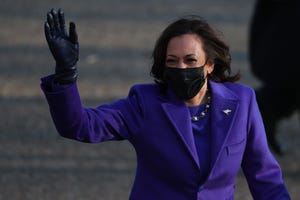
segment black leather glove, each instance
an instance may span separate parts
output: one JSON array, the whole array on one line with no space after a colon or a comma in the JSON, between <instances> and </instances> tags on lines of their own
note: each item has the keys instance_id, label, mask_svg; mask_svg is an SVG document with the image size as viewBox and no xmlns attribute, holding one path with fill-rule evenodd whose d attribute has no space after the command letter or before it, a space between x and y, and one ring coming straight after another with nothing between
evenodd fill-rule
<instances>
[{"instance_id":1,"label":"black leather glove","mask_svg":"<svg viewBox=\"0 0 300 200\"><path fill-rule=\"evenodd\" d=\"M60 9L57 11L53 9L47 13L47 20L45 23L44 27L46 39L50 50L56 62L55 75L54 82L58 84L63 85L71 84L75 82L78 76L76 64L79 58L79 47L75 24L72 22L70 22L69 29L69 36L66 30L64 15L63 11Z\"/></svg>"}]
</instances>

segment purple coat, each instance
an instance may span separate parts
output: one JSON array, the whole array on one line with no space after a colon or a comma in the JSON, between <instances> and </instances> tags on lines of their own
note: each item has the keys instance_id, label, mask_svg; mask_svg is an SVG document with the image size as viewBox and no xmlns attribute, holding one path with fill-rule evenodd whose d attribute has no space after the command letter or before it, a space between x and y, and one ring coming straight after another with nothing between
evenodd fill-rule
<instances>
[{"instance_id":1,"label":"purple coat","mask_svg":"<svg viewBox=\"0 0 300 200\"><path fill-rule=\"evenodd\" d=\"M263 200L281 200L290 199L288 192L282 179L281 169L268 148L262 119L255 99L255 95L252 89L238 84L209 82L212 94L211 111L211 125L212 143L210 173L204 184L200 186L200 179L201 167L199 163L192 130L189 112L184 102L179 100L170 90L165 91L155 84L136 85L132 87L127 98L119 100L108 105L102 105L96 108L84 108L81 103L76 84L63 89L54 89L51 76L42 79L42 87L49 105L52 118L59 133L64 137L84 142L95 143L110 140L121 140L126 139L135 147L137 158L137 168L136 175L130 198L132 200L230 200L234 198L235 183L238 172L241 166L246 177L251 192L254 199Z\"/></svg>"}]
</instances>

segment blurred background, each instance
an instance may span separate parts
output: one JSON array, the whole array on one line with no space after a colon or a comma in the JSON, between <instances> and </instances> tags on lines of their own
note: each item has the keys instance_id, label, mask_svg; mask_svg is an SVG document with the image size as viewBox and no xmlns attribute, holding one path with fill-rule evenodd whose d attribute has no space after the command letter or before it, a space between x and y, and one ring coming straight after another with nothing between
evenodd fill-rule
<instances>
[{"instance_id":1,"label":"blurred background","mask_svg":"<svg viewBox=\"0 0 300 200\"><path fill-rule=\"evenodd\" d=\"M184 0L153 0L149 1L129 0L42 0L0 0L0 148L0 200L46 200L50 199L63 200L119 200L128 199L134 177L136 164L134 150L127 141L96 144L84 144L59 137L51 120L47 104L39 86L41 77L54 72L54 61L46 44L43 27L47 11L53 8L63 8L66 20L76 22L80 45L79 76L78 85L84 105L90 108L126 96L131 85L138 83L153 82L149 74L151 63L150 55L157 37L169 23L181 16L191 14L201 15L212 25L222 32L223 38L231 47L233 73L239 70L242 74L241 83L254 87L259 87L260 83L250 72L248 57L248 29L254 6L255 0ZM278 133L279 140L286 152L285 156L276 157L282 167L285 181L293 199L300 199L300 154L299 149L300 139L298 117L296 114L280 122ZM245 200L252 199L242 173L240 173L236 185L236 199Z\"/></svg>"}]
</instances>

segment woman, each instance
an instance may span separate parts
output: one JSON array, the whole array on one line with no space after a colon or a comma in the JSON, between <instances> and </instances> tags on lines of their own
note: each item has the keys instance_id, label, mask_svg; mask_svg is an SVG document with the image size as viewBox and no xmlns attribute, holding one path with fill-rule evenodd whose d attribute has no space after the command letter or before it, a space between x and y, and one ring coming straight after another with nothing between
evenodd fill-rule
<instances>
[{"instance_id":1,"label":"woman","mask_svg":"<svg viewBox=\"0 0 300 200\"><path fill-rule=\"evenodd\" d=\"M204 21L195 17L180 19L169 25L163 32L157 42L153 52L153 64L151 72L157 84L134 85L131 89L127 98L121 99L108 105L102 105L94 109L82 107L76 84L77 73L76 64L78 57L78 43L74 23L70 23L69 37L66 32L63 11L50 10L47 15L47 21L45 25L45 32L49 47L56 61L55 74L42 78L41 86L48 101L52 117L58 131L62 136L84 142L94 143L110 140L122 140L127 139L135 148L137 155L137 168L135 180L129 199L157 200L214 199L233 199L235 179L241 166L244 172L254 199L290 199L282 178L280 167L268 149L263 124L257 106L253 90L244 86L232 82L238 80L238 75L230 76L230 59L228 48L216 35L212 28Z\"/></svg>"}]
</instances>

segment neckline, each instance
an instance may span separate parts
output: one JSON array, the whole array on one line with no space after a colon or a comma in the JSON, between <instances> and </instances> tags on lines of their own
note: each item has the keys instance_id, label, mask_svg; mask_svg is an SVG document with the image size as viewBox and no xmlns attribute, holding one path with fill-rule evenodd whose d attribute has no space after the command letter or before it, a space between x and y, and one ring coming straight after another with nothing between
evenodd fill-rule
<instances>
[{"instance_id":1,"label":"neckline","mask_svg":"<svg viewBox=\"0 0 300 200\"><path fill-rule=\"evenodd\" d=\"M207 102L206 104L202 104L198 106L189 106L189 110L191 115L191 121L196 122L203 118L205 118L209 113L210 104L211 98L209 95L207 98Z\"/></svg>"},{"instance_id":2,"label":"neckline","mask_svg":"<svg viewBox=\"0 0 300 200\"><path fill-rule=\"evenodd\" d=\"M188 108L192 117L194 115L199 115L200 113L201 112L205 110L205 108L206 104L200 104L202 105L192 106L188 106Z\"/></svg>"}]
</instances>

